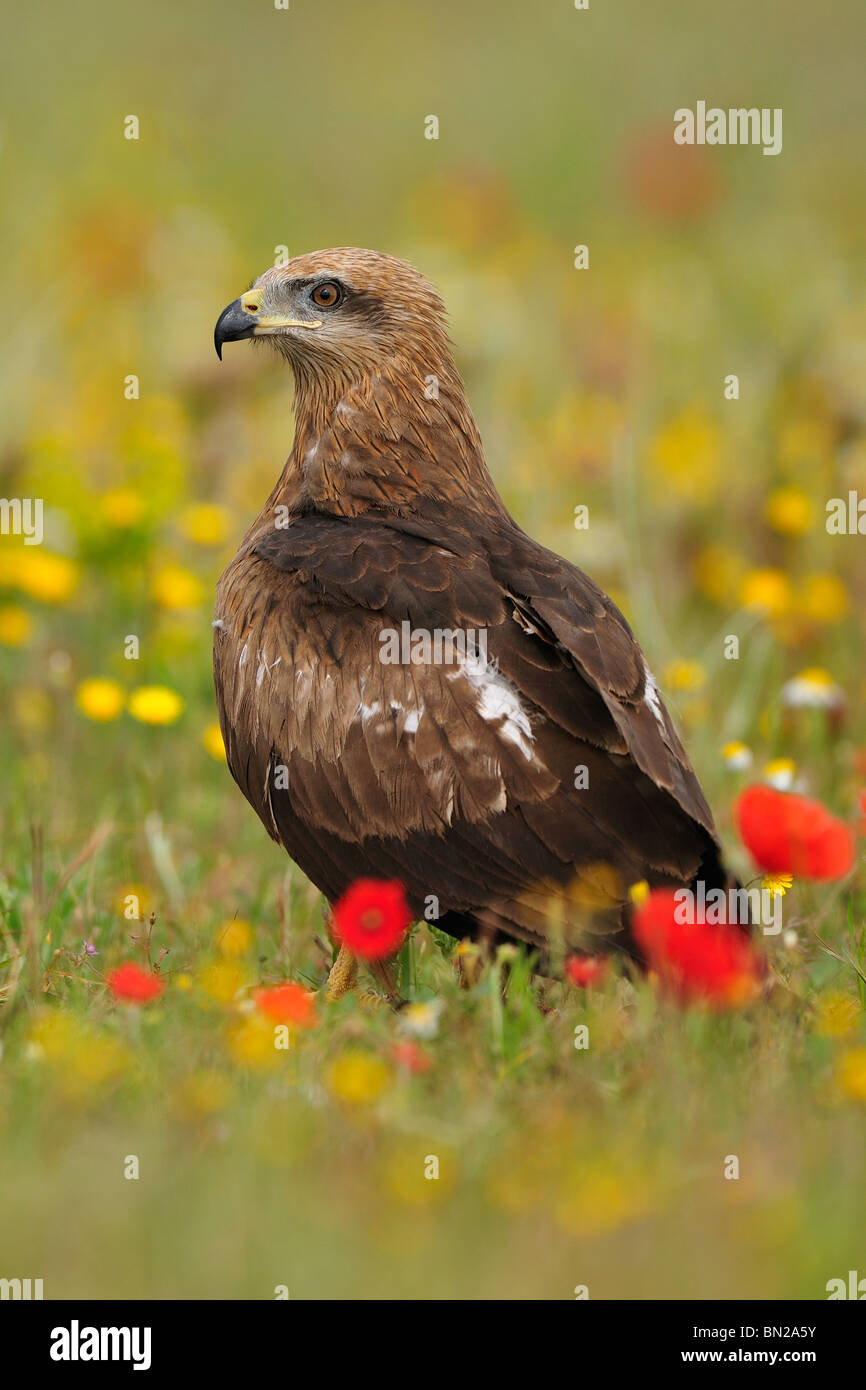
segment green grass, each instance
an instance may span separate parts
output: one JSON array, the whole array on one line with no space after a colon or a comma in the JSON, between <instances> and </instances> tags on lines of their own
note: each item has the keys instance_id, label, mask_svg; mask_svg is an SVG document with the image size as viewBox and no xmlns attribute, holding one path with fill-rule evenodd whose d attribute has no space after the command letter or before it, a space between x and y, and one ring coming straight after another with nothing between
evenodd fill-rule
<instances>
[{"instance_id":1,"label":"green grass","mask_svg":"<svg viewBox=\"0 0 866 1390\"><path fill-rule=\"evenodd\" d=\"M594 1297L822 1297L826 1280L857 1265L864 1209L862 1111L840 1093L834 1073L852 1038L825 1037L814 1025L814 1002L833 988L853 998L854 971L832 960L806 929L796 950L770 947L787 982L746 1011L719 1015L679 1011L639 978L615 977L590 995L531 978L525 959L512 968L503 999L498 965L469 990L460 987L449 955L424 925L413 933L401 978L410 998L442 1000L438 1037L417 1042L431 1066L415 1075L396 1065L391 1048L404 1038L402 1017L357 996L319 1007L319 1021L280 1053L259 1038L246 987L292 975L318 986L327 968L320 903L296 870L288 872L218 768L198 768L203 784L193 788L180 750L162 765L150 757L153 803L168 802L160 835L139 833L136 854L118 854L118 832L81 864L48 910L61 859L48 844L38 893L26 866L4 892L8 986L0 1092L5 1270L45 1277L47 1297L270 1297L284 1284L294 1297L568 1297L583 1283ZM112 1004L99 977L111 960L146 957L147 946L168 982L162 997L140 1009ZM153 885L153 925L127 922L101 905L115 897L120 866ZM255 927L250 949L236 958L218 955L220 925L238 913ZM213 963L239 971L237 999L214 1000ZM220 806L205 835L184 824L195 805ZM823 930L842 949L849 935L841 902ZM350 1102L333 1064L348 1061L364 1098ZM100 956L81 962L80 941L97 942ZM588 1026L589 1048L575 1048L575 1027ZM129 1155L139 1159L139 1179L123 1177ZM739 1159L739 1180L724 1178L730 1154ZM439 1158L439 1179L423 1176L431 1155Z\"/></svg>"}]
</instances>

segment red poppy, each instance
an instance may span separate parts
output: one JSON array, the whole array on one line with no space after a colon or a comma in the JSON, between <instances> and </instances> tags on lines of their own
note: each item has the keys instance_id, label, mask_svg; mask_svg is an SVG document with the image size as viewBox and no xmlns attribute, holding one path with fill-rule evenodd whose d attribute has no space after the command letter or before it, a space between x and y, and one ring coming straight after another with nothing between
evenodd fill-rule
<instances>
[{"instance_id":1,"label":"red poppy","mask_svg":"<svg viewBox=\"0 0 866 1390\"><path fill-rule=\"evenodd\" d=\"M270 1018L280 1023L292 1023L299 1027L310 1027L316 1023L315 1006L315 995L296 983L287 981L278 985L255 991L255 1001L259 1010Z\"/></svg>"},{"instance_id":2,"label":"red poppy","mask_svg":"<svg viewBox=\"0 0 866 1390\"><path fill-rule=\"evenodd\" d=\"M836 879L848 874L854 860L854 839L850 828L818 802L765 785L754 785L745 789L736 804L736 814L742 839L760 868L771 874L788 874L814 879Z\"/></svg>"},{"instance_id":3,"label":"red poppy","mask_svg":"<svg viewBox=\"0 0 866 1390\"><path fill-rule=\"evenodd\" d=\"M567 960L565 968L566 977L570 983L578 987L587 988L601 983L605 977L609 963L608 958L601 956L573 955Z\"/></svg>"},{"instance_id":4,"label":"red poppy","mask_svg":"<svg viewBox=\"0 0 866 1390\"><path fill-rule=\"evenodd\" d=\"M116 999L137 1004L143 1004L159 996L163 989L163 982L151 972L143 970L136 962L128 962L114 969L107 977L108 987Z\"/></svg>"},{"instance_id":5,"label":"red poppy","mask_svg":"<svg viewBox=\"0 0 866 1390\"><path fill-rule=\"evenodd\" d=\"M412 1040L409 1040L393 1044L391 1051L392 1058L398 1066L414 1074L423 1074L430 1070L432 1062L428 1053Z\"/></svg>"},{"instance_id":6,"label":"red poppy","mask_svg":"<svg viewBox=\"0 0 866 1390\"><path fill-rule=\"evenodd\" d=\"M664 985L684 1003L702 1003L715 1008L730 1007L747 1002L758 992L763 974L762 962L748 939L737 926L679 921L679 905L673 891L655 889L633 916L633 933L650 967Z\"/></svg>"},{"instance_id":7,"label":"red poppy","mask_svg":"<svg viewBox=\"0 0 866 1390\"><path fill-rule=\"evenodd\" d=\"M683 224L701 219L713 211L725 190L718 166L709 149L696 145L675 145L669 127L664 126L641 132L631 143L626 152L625 171L628 193L642 210L668 222Z\"/></svg>"},{"instance_id":8,"label":"red poppy","mask_svg":"<svg viewBox=\"0 0 866 1390\"><path fill-rule=\"evenodd\" d=\"M352 884L335 906L333 916L334 933L340 942L361 959L374 960L393 955L400 947L410 924L411 915L403 886L399 881L384 881L368 879L360 879Z\"/></svg>"}]
</instances>

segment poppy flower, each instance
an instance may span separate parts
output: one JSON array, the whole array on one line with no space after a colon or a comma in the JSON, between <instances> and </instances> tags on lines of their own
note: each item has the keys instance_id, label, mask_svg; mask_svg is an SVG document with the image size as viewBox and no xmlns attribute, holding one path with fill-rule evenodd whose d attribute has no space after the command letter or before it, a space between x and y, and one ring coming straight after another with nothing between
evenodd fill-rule
<instances>
[{"instance_id":1,"label":"poppy flower","mask_svg":"<svg viewBox=\"0 0 866 1390\"><path fill-rule=\"evenodd\" d=\"M655 972L663 985L683 1003L702 1003L713 1008L732 1007L747 1002L758 992L763 974L763 964L748 939L737 926L678 921L678 900L672 891L655 889L633 915L633 932L651 970Z\"/></svg>"},{"instance_id":2,"label":"poppy flower","mask_svg":"<svg viewBox=\"0 0 866 1390\"><path fill-rule=\"evenodd\" d=\"M427 1052L411 1039L393 1044L391 1051L391 1056L396 1065L412 1074L422 1074L428 1072L432 1065L432 1060Z\"/></svg>"},{"instance_id":3,"label":"poppy flower","mask_svg":"<svg viewBox=\"0 0 866 1390\"><path fill-rule=\"evenodd\" d=\"M575 986L586 988L602 983L607 971L609 963L608 958L601 956L573 955L566 962L565 971L568 981Z\"/></svg>"},{"instance_id":4,"label":"poppy flower","mask_svg":"<svg viewBox=\"0 0 866 1390\"><path fill-rule=\"evenodd\" d=\"M333 931L340 942L362 960L377 960L394 954L400 947L410 924L411 915L402 882L360 879L351 885L335 906L333 916Z\"/></svg>"},{"instance_id":5,"label":"poppy flower","mask_svg":"<svg viewBox=\"0 0 866 1390\"><path fill-rule=\"evenodd\" d=\"M163 982L151 972L143 970L136 962L127 962L113 970L107 977L108 987L115 998L129 1003L143 1004L159 996L163 990Z\"/></svg>"},{"instance_id":6,"label":"poppy flower","mask_svg":"<svg viewBox=\"0 0 866 1390\"><path fill-rule=\"evenodd\" d=\"M713 162L710 153L701 146L678 146L673 143L668 127L656 127L632 141L626 153L624 174L628 194L641 210L669 223L683 225L703 219L713 210L724 191L718 164Z\"/></svg>"},{"instance_id":7,"label":"poppy flower","mask_svg":"<svg viewBox=\"0 0 866 1390\"><path fill-rule=\"evenodd\" d=\"M302 1028L315 1025L315 996L297 983L287 981L278 985L255 991L255 1001L258 1009L268 1017L279 1023L292 1023Z\"/></svg>"},{"instance_id":8,"label":"poppy flower","mask_svg":"<svg viewBox=\"0 0 866 1390\"><path fill-rule=\"evenodd\" d=\"M736 805L736 815L742 840L761 869L772 874L790 874L816 880L841 878L849 872L854 860L854 839L849 827L830 813L822 804L792 793L781 792L770 786L754 785L744 790Z\"/></svg>"}]
</instances>

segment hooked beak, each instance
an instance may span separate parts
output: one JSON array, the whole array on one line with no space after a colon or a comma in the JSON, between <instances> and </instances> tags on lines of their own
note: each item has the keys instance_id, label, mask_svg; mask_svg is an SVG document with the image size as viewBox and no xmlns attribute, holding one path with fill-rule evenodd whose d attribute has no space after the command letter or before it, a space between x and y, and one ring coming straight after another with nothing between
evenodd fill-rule
<instances>
[{"instance_id":1,"label":"hooked beak","mask_svg":"<svg viewBox=\"0 0 866 1390\"><path fill-rule=\"evenodd\" d=\"M222 347L225 342L234 341L276 333L291 327L315 329L321 326L321 320L300 320L278 315L263 315L261 311L263 303L261 293L255 290L250 290L227 306L218 317L214 333L214 345L218 358L222 359Z\"/></svg>"}]
</instances>

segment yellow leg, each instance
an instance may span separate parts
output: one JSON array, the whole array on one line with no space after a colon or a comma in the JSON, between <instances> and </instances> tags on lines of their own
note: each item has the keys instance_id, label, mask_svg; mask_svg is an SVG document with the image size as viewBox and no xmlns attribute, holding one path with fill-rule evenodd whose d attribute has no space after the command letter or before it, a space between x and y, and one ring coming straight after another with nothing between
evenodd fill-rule
<instances>
[{"instance_id":1,"label":"yellow leg","mask_svg":"<svg viewBox=\"0 0 866 1390\"><path fill-rule=\"evenodd\" d=\"M357 981L358 965L356 957L343 945L339 950L338 955L332 966L326 985L326 999L331 1000L337 1000L353 989Z\"/></svg>"},{"instance_id":2,"label":"yellow leg","mask_svg":"<svg viewBox=\"0 0 866 1390\"><path fill-rule=\"evenodd\" d=\"M356 987L358 975L358 960L345 946L341 946L337 957L332 966L325 988L325 994L328 1001L337 1000ZM361 1002L365 1004L382 1004L386 1002L396 1009L405 1002L399 994L388 961L371 961L368 966L382 993L376 994L369 990L362 991Z\"/></svg>"}]
</instances>

